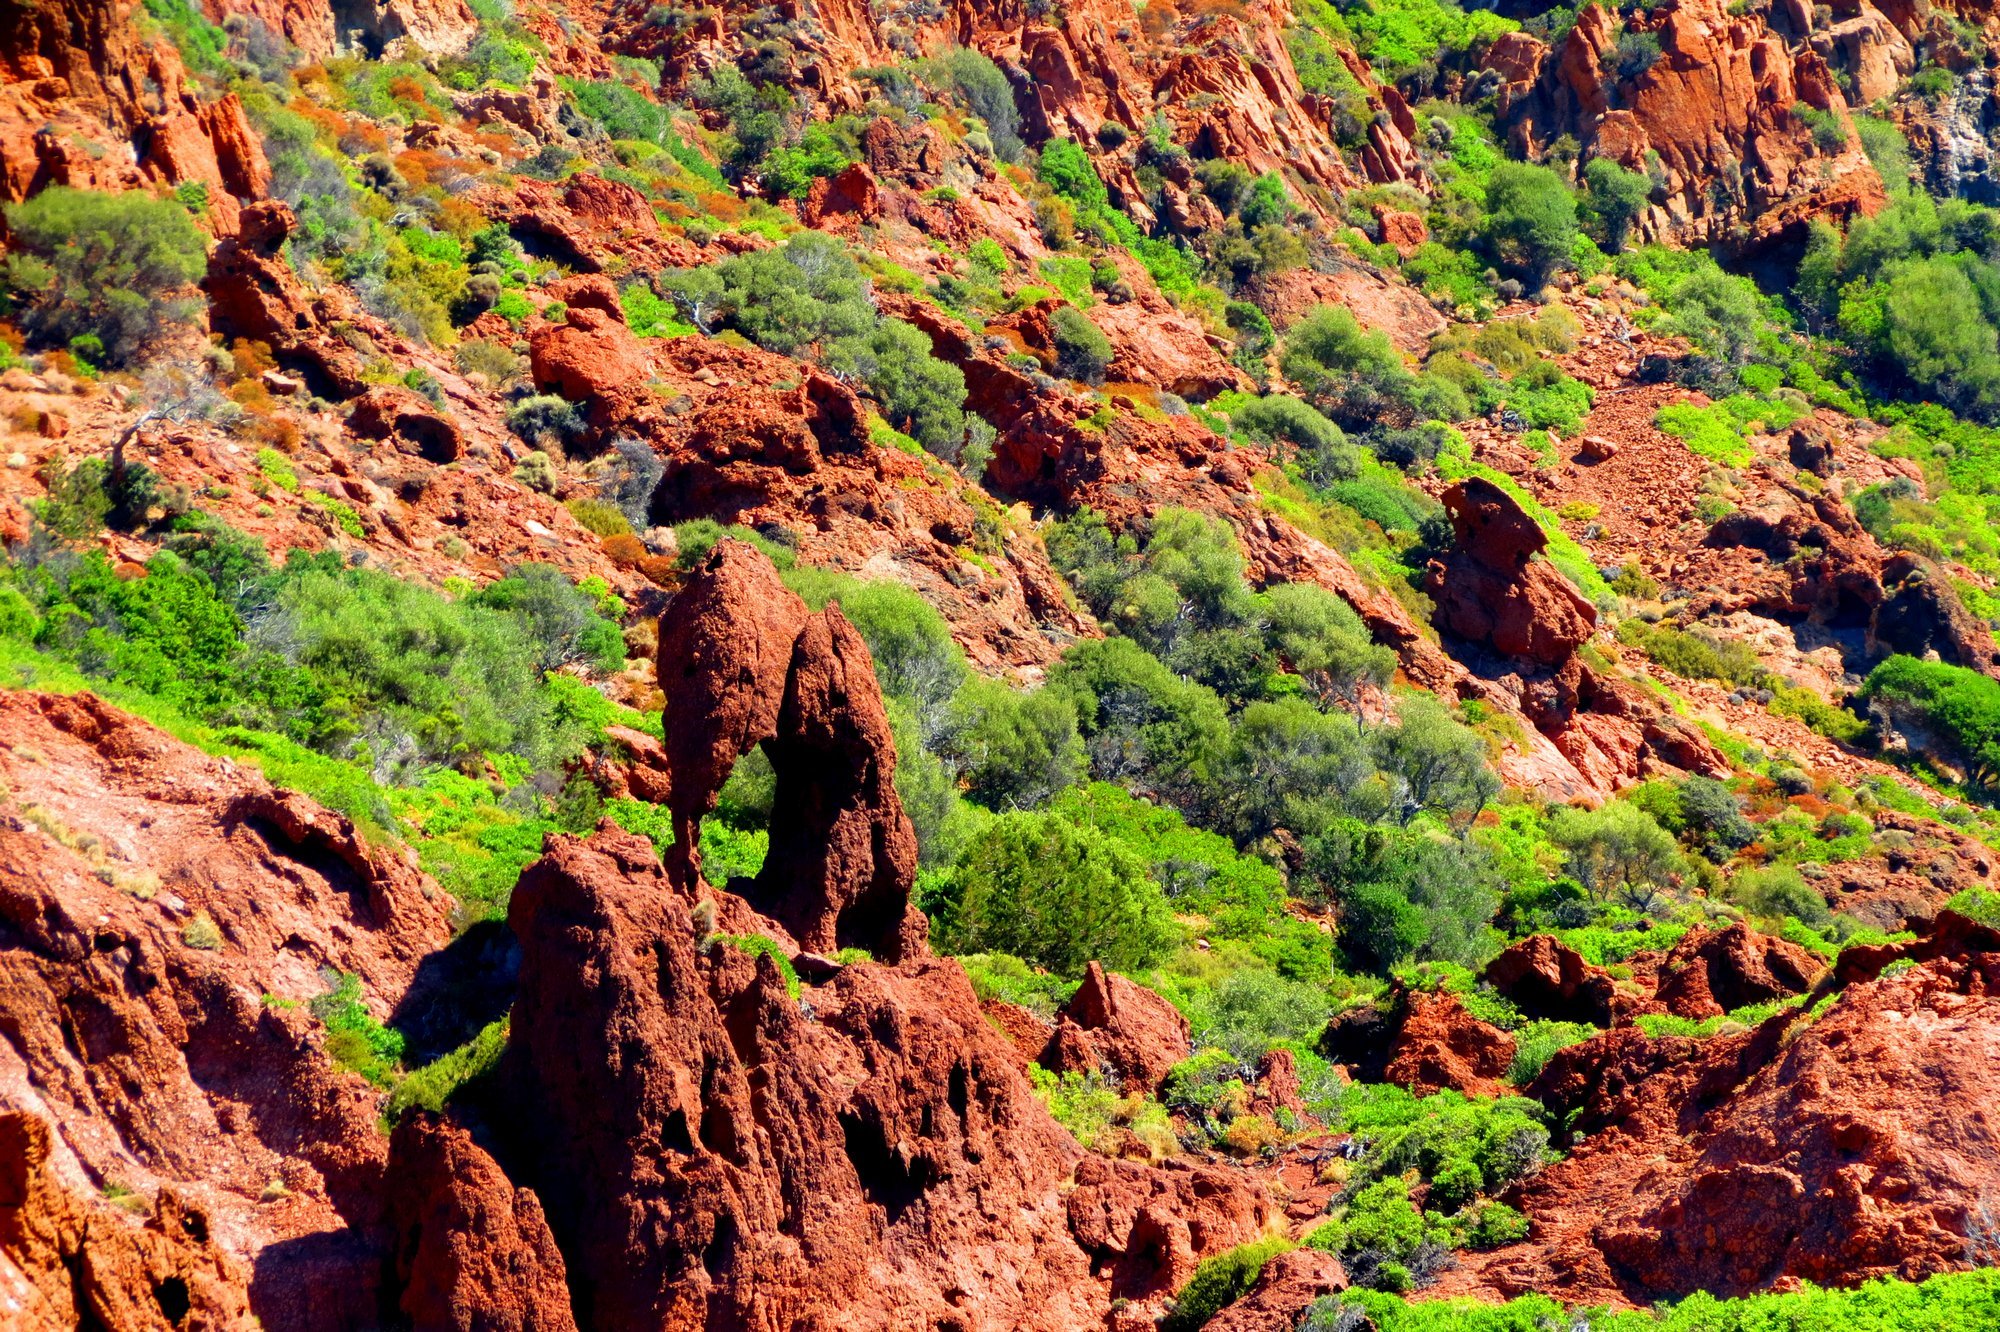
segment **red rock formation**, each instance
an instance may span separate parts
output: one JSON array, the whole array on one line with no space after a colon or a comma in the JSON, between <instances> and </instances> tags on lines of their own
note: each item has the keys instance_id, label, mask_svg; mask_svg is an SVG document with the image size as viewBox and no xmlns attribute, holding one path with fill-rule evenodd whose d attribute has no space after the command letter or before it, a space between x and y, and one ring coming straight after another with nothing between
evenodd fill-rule
<instances>
[{"instance_id":1,"label":"red rock formation","mask_svg":"<svg viewBox=\"0 0 2000 1332\"><path fill-rule=\"evenodd\" d=\"M1832 152L1821 148L1796 106L1842 115L1849 107L1807 23L1776 18L1805 12L1778 8L1736 16L1719 0L1681 0L1675 7L1633 20L1629 30L1652 32L1663 55L1644 72L1625 78L1609 68L1625 23L1612 9L1585 10L1559 49L1550 52L1522 33L1503 38L1488 51L1487 66L1501 77L1500 114L1518 148L1531 148L1573 134L1589 155L1609 157L1640 171L1655 154L1663 174L1664 201L1641 220L1643 234L1689 242L1714 241L1742 249L1796 233L1814 216L1846 217L1878 211L1886 202L1881 183L1851 134Z\"/></svg>"},{"instance_id":2,"label":"red rock formation","mask_svg":"<svg viewBox=\"0 0 2000 1332\"><path fill-rule=\"evenodd\" d=\"M1904 945L1917 965L1898 974L1854 981L1818 1019L1787 1011L1740 1035L1652 1040L1627 1027L1559 1052L1529 1091L1586 1135L1564 1160L1526 1181L1513 1199L1534 1221L1534 1241L1474 1259L1446 1288L1499 1293L1537 1288L1572 1302L1617 1298L1642 1302L1699 1288L1737 1295L1789 1278L1846 1285L1881 1273L1913 1278L1978 1262L1968 1238L1983 1201L2000 1179L2000 1151L1986 1134L1967 1134L1964 1106L1992 1080L2000 1023L1992 986L2000 977L2000 936L1956 926L1924 946Z\"/></svg>"},{"instance_id":3,"label":"red rock formation","mask_svg":"<svg viewBox=\"0 0 2000 1332\"><path fill-rule=\"evenodd\" d=\"M1756 933L1740 923L1719 931L1695 930L1674 947L1661 965L1656 996L1660 1004L1675 1015L1698 1020L1809 991L1826 972L1826 965L1796 944Z\"/></svg>"},{"instance_id":4,"label":"red rock formation","mask_svg":"<svg viewBox=\"0 0 2000 1332\"><path fill-rule=\"evenodd\" d=\"M1082 985L1056 1015L1056 1026L1039 1061L1054 1072L1107 1072L1129 1089L1156 1091L1172 1067L1193 1054L1188 1024L1172 1004L1158 994L1119 975L1107 974L1096 961L1090 962Z\"/></svg>"},{"instance_id":5,"label":"red rock formation","mask_svg":"<svg viewBox=\"0 0 2000 1332\"><path fill-rule=\"evenodd\" d=\"M82 1172L71 1165L72 1183L60 1182L53 1158L69 1153L55 1141L47 1122L29 1112L0 1110L0 1307L15 1332L65 1332L74 1328L137 1329L167 1325L218 1332L247 1332L256 1326L244 1295L247 1274L239 1262L222 1252L211 1235L207 1215L183 1203L171 1189L162 1190L142 1221L84 1190Z\"/></svg>"},{"instance_id":6,"label":"red rock formation","mask_svg":"<svg viewBox=\"0 0 2000 1332\"><path fill-rule=\"evenodd\" d=\"M676 838L669 865L676 884L691 885L699 873L698 827L738 758L761 743L776 774L770 851L749 897L782 923L807 951L826 953L854 945L890 961L923 953L927 926L907 897L916 869L916 839L892 786L896 755L867 646L835 607L810 615L761 553L737 541L719 543L663 616L658 668L669 697L667 740Z\"/></svg>"},{"instance_id":7,"label":"red rock formation","mask_svg":"<svg viewBox=\"0 0 2000 1332\"><path fill-rule=\"evenodd\" d=\"M1484 972L1485 979L1532 1018L1582 1022L1608 1027L1625 1022L1648 1005L1637 996L1620 993L1616 980L1602 968L1587 963L1579 953L1548 934L1536 934L1507 948L1490 962Z\"/></svg>"},{"instance_id":8,"label":"red rock formation","mask_svg":"<svg viewBox=\"0 0 2000 1332\"><path fill-rule=\"evenodd\" d=\"M1448 1087L1472 1095L1497 1095L1503 1090L1499 1082L1511 1065L1516 1048L1513 1036L1467 1013L1458 997L1447 992L1430 993L1399 987L1386 1003L1348 1011L1329 1024L1319 1041L1320 1052L1328 1059L1348 1066L1353 1077L1364 1081L1388 1081L1422 1095Z\"/></svg>"},{"instance_id":9,"label":"red rock formation","mask_svg":"<svg viewBox=\"0 0 2000 1332\"><path fill-rule=\"evenodd\" d=\"M224 237L211 253L204 285L210 301L210 320L218 332L266 344L282 358L299 360L324 380L327 391L346 397L364 392L360 356L324 328L319 304L309 297L281 249L296 227L296 218L287 204L268 200L244 209L236 235Z\"/></svg>"},{"instance_id":10,"label":"red rock formation","mask_svg":"<svg viewBox=\"0 0 2000 1332\"><path fill-rule=\"evenodd\" d=\"M647 842L607 828L586 841L556 836L516 889L509 915L523 954L506 1068L521 1118L510 1134L511 1173L539 1193L567 1257L580 1325L605 1329L709 1326L764 1318L811 1328L976 1317L976 1326L1099 1327L1113 1296L1158 1303L1203 1256L1256 1235L1270 1222L1269 1202L1223 1172L1164 1171L1085 1157L1032 1098L1012 1048L987 1023L958 965L918 956L897 967L846 966L795 1002L774 964L697 933L689 896L669 882Z\"/></svg>"},{"instance_id":11,"label":"red rock formation","mask_svg":"<svg viewBox=\"0 0 2000 1332\"><path fill-rule=\"evenodd\" d=\"M1421 1096L1448 1088L1472 1095L1499 1095L1503 1090L1500 1082L1514 1059L1514 1037L1468 1013L1457 996L1447 993L1428 994L1412 991L1403 995L1401 1024L1389 1049L1384 1079Z\"/></svg>"},{"instance_id":12,"label":"red rock formation","mask_svg":"<svg viewBox=\"0 0 2000 1332\"><path fill-rule=\"evenodd\" d=\"M461 1128L420 1112L398 1124L390 1145L387 1207L397 1234L394 1256L399 1311L416 1332L575 1332L564 1264L534 1192L513 1185L490 1156Z\"/></svg>"},{"instance_id":13,"label":"red rock formation","mask_svg":"<svg viewBox=\"0 0 2000 1332\"><path fill-rule=\"evenodd\" d=\"M1431 561L1424 589L1437 600L1439 623L1465 639L1544 666L1561 665L1594 631L1598 611L1550 563L1534 559L1548 543L1540 526L1511 495L1490 481L1476 477L1452 485L1441 497L1451 517L1456 543L1444 559Z\"/></svg>"},{"instance_id":14,"label":"red rock formation","mask_svg":"<svg viewBox=\"0 0 2000 1332\"><path fill-rule=\"evenodd\" d=\"M1737 510L1716 523L1679 577L1698 592L1688 609L1695 618L1749 609L1832 627L1863 630L1870 650L1939 655L1942 660L1993 674L2000 671L2000 649L1987 627L1965 611L1942 572L1918 556L1884 551L1837 494L1811 491L1774 477L1758 505Z\"/></svg>"},{"instance_id":15,"label":"red rock formation","mask_svg":"<svg viewBox=\"0 0 2000 1332\"><path fill-rule=\"evenodd\" d=\"M815 179L800 209L800 218L808 227L828 231L842 230L879 217L882 208L876 179L867 166L856 162L834 176Z\"/></svg>"},{"instance_id":16,"label":"red rock formation","mask_svg":"<svg viewBox=\"0 0 2000 1332\"><path fill-rule=\"evenodd\" d=\"M769 853L749 897L788 928L805 949L826 954L853 945L891 962L925 953L929 925L909 897L917 866L917 839L892 784L897 756L868 647L835 606L807 618L794 645L775 733L763 742L776 777Z\"/></svg>"},{"instance_id":17,"label":"red rock formation","mask_svg":"<svg viewBox=\"0 0 2000 1332\"><path fill-rule=\"evenodd\" d=\"M643 385L651 373L651 363L640 340L627 327L608 279L594 278L571 293L593 303L571 305L563 323L541 323L530 333L530 370L538 388L590 406L601 414L599 403L606 395Z\"/></svg>"},{"instance_id":18,"label":"red rock formation","mask_svg":"<svg viewBox=\"0 0 2000 1332\"><path fill-rule=\"evenodd\" d=\"M131 0L70 0L61 6L15 5L0 13L0 198L16 202L53 184L113 190L196 183L209 187L209 222L220 236L235 231L241 202L261 197L270 178L260 143L234 94L205 105L187 86L179 55L164 40L145 41Z\"/></svg>"},{"instance_id":19,"label":"red rock formation","mask_svg":"<svg viewBox=\"0 0 2000 1332\"><path fill-rule=\"evenodd\" d=\"M347 820L298 795L276 793L252 770L207 757L89 696L0 693L0 865L0 1030L0 1106L49 1121L74 1159L61 1178L119 1183L162 1217L199 1212L243 1261L250 1306L267 1327L313 1329L352 1326L375 1318L379 1264L366 1239L380 1216L379 1188L386 1156L372 1088L331 1066L304 1003L326 989L322 968L354 974L379 1013L408 994L424 960L447 942L446 898L398 856L370 847ZM93 1220L85 1244L124 1242ZM104 1326L152 1326L114 1317Z\"/></svg>"}]
</instances>

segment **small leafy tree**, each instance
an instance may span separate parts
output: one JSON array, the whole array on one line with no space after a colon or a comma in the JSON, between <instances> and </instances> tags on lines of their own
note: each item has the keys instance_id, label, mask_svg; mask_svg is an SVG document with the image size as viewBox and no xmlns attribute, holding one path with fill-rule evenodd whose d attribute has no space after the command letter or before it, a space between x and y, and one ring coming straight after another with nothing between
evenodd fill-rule
<instances>
[{"instance_id":1,"label":"small leafy tree","mask_svg":"<svg viewBox=\"0 0 2000 1332\"><path fill-rule=\"evenodd\" d=\"M1592 893L1604 899L1619 891L1634 905L1649 906L1656 890L1667 884L1683 865L1674 837L1651 815L1627 801L1612 801L1595 810L1563 808L1549 820L1548 835L1565 852L1569 872Z\"/></svg>"},{"instance_id":2,"label":"small leafy tree","mask_svg":"<svg viewBox=\"0 0 2000 1332\"><path fill-rule=\"evenodd\" d=\"M944 80L955 90L973 112L985 121L989 140L997 157L1006 162L1017 161L1024 146L1020 137L1020 120L1012 89L1005 75L990 57L977 50L962 47L952 49L939 58L938 67Z\"/></svg>"},{"instance_id":3,"label":"small leafy tree","mask_svg":"<svg viewBox=\"0 0 2000 1332\"><path fill-rule=\"evenodd\" d=\"M1393 784L1392 810L1404 825L1421 812L1463 817L1475 816L1500 791L1500 781L1487 764L1484 740L1453 718L1432 694L1412 694L1398 705L1398 724L1375 732L1374 755L1385 777Z\"/></svg>"},{"instance_id":4,"label":"small leafy tree","mask_svg":"<svg viewBox=\"0 0 2000 1332\"><path fill-rule=\"evenodd\" d=\"M959 895L956 924L949 946L959 952L1008 952L1069 977L1079 976L1092 959L1116 970L1135 970L1158 960L1172 941L1174 926L1162 894L1140 860L1104 833L1054 814L1012 812L997 819L972 839L958 865Z\"/></svg>"},{"instance_id":5,"label":"small leafy tree","mask_svg":"<svg viewBox=\"0 0 2000 1332\"><path fill-rule=\"evenodd\" d=\"M1602 223L1607 249L1614 253L1622 250L1631 224L1648 205L1652 188L1652 181L1643 174L1629 170L1610 158L1593 158L1585 168L1584 174L1591 208Z\"/></svg>"},{"instance_id":6,"label":"small leafy tree","mask_svg":"<svg viewBox=\"0 0 2000 1332\"><path fill-rule=\"evenodd\" d=\"M1539 289L1557 269L1569 264L1578 232L1576 201L1560 176L1549 168L1517 163L1503 163L1494 169L1488 181L1486 239L1501 262L1522 272L1533 288Z\"/></svg>"},{"instance_id":7,"label":"small leafy tree","mask_svg":"<svg viewBox=\"0 0 2000 1332\"><path fill-rule=\"evenodd\" d=\"M112 194L57 186L5 211L15 251L0 261L0 285L25 331L46 343L66 346L79 339L95 339L106 365L123 366L170 323L192 323L200 303L174 293L194 282L205 270L206 242L183 206L139 192Z\"/></svg>"}]
</instances>

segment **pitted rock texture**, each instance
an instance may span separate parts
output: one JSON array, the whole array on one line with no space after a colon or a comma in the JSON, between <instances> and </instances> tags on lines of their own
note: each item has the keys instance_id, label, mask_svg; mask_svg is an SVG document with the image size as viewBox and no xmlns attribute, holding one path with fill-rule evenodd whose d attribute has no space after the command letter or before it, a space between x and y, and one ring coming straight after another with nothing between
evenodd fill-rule
<instances>
[{"instance_id":1,"label":"pitted rock texture","mask_svg":"<svg viewBox=\"0 0 2000 1332\"><path fill-rule=\"evenodd\" d=\"M930 958L846 967L796 1001L772 961L697 932L690 897L669 880L646 841L608 828L585 840L556 836L516 889L509 918L524 951L506 1072L519 1113L506 1150L513 1176L538 1192L567 1258L579 1325L598 1329L777 1325L827 1329L949 1319L969 1328L1100 1326L1113 1297L1157 1303L1206 1255L1258 1234L1271 1218L1268 1200L1223 1172L1163 1171L1084 1156L1034 1099L1008 1042L988 1024L958 964Z\"/></svg>"},{"instance_id":2,"label":"pitted rock texture","mask_svg":"<svg viewBox=\"0 0 2000 1332\"><path fill-rule=\"evenodd\" d=\"M1531 1241L1475 1258L1445 1288L1499 1294L1535 1289L1580 1302L1610 1298L1646 1302L1699 1289L1738 1295L1789 1277L1842 1286L1879 1274L1913 1279L1972 1263L1981 1207L2000 1181L2000 1148L1989 1134L1969 1130L1968 1107L1984 1099L2000 1054L2000 1016L1992 990L2000 975L2000 934L1947 917L1934 938L1874 951L1840 974L1856 976L1821 1016L1788 1009L1750 1031L1707 1039L1650 1038L1624 1027L1559 1052L1529 1090L1582 1136L1564 1160L1530 1178L1509 1196L1535 1223ZM1879 974L1891 957L1916 963L1894 974Z\"/></svg>"},{"instance_id":3,"label":"pitted rock texture","mask_svg":"<svg viewBox=\"0 0 2000 1332\"><path fill-rule=\"evenodd\" d=\"M1545 559L1536 559L1548 543L1541 527L1512 496L1492 482L1476 477L1453 485L1441 496L1454 526L1455 542L1449 555L1429 567L1424 588L1438 601L1441 624L1461 637L1542 666L1560 666L1594 631L1598 611Z\"/></svg>"},{"instance_id":4,"label":"pitted rock texture","mask_svg":"<svg viewBox=\"0 0 2000 1332\"><path fill-rule=\"evenodd\" d=\"M381 1295L376 1243L386 1151L371 1087L332 1066L305 1003L326 990L323 969L354 974L378 1017L400 1002L427 1009L426 961L448 942L447 898L398 855L369 846L346 819L297 794L277 792L252 770L206 756L88 695L0 693L0 865L0 1087L0 1111L26 1115L59 1131L63 1180L115 1181L156 1217L197 1216L235 1265L213 1267L203 1281L226 1282L268 1328L333 1329L374 1318ZM91 1221L84 1243L95 1249L103 1222ZM113 1329L156 1324L111 1318ZM211 1291L202 1307L225 1307Z\"/></svg>"},{"instance_id":5,"label":"pitted rock texture","mask_svg":"<svg viewBox=\"0 0 2000 1332\"><path fill-rule=\"evenodd\" d=\"M1695 930L1675 946L1661 964L1656 999L1668 1012L1698 1020L1808 992L1828 970L1823 962L1799 945L1752 931L1740 923L1718 931Z\"/></svg>"},{"instance_id":6,"label":"pitted rock texture","mask_svg":"<svg viewBox=\"0 0 2000 1332\"><path fill-rule=\"evenodd\" d=\"M663 616L658 668L669 693L667 744L676 838L670 853L674 882L689 886L699 874L698 828L735 763L754 746L763 745L776 777L770 848L763 868L746 893L754 905L784 924L804 950L825 954L856 946L890 962L926 952L927 925L908 897L918 858L915 835L893 787L895 748L867 646L834 606L814 614L780 580L768 558L743 542L720 541Z\"/></svg>"},{"instance_id":7,"label":"pitted rock texture","mask_svg":"<svg viewBox=\"0 0 2000 1332\"><path fill-rule=\"evenodd\" d=\"M1603 968L1590 965L1580 954L1550 935L1537 934L1510 946L1488 963L1483 977L1531 1018L1581 1022L1607 1027L1619 1024L1647 1006L1642 997L1620 992L1617 981Z\"/></svg>"}]
</instances>

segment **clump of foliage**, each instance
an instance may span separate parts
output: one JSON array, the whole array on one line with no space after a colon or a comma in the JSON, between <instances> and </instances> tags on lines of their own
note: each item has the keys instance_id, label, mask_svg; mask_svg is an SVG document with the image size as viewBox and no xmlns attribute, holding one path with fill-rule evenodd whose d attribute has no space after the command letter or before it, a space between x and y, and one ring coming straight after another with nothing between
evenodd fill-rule
<instances>
[{"instance_id":1,"label":"clump of foliage","mask_svg":"<svg viewBox=\"0 0 2000 1332\"><path fill-rule=\"evenodd\" d=\"M122 366L172 324L193 322L199 303L179 293L206 271L206 242L185 207L138 191L111 194L56 185L5 211L12 251L0 262L0 288L22 329L49 346L70 347L84 340L104 365Z\"/></svg>"},{"instance_id":2,"label":"clump of foliage","mask_svg":"<svg viewBox=\"0 0 2000 1332\"><path fill-rule=\"evenodd\" d=\"M963 372L933 356L927 336L903 321L881 318L870 299L868 278L843 245L819 232L800 232L780 246L737 255L705 268L671 271L660 276L658 285L676 300L688 322L705 333L728 328L775 352L816 359L837 373L864 384L881 405L885 420L935 453L955 458L967 435Z\"/></svg>"}]
</instances>

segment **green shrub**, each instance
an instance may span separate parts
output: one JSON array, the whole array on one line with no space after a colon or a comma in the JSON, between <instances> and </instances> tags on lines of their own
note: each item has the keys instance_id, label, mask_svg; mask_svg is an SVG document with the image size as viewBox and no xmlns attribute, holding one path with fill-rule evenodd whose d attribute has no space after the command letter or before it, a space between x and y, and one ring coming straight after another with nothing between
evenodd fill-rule
<instances>
[{"instance_id":1,"label":"green shrub","mask_svg":"<svg viewBox=\"0 0 2000 1332\"><path fill-rule=\"evenodd\" d=\"M1051 336L1055 351L1055 369L1065 377L1091 384L1101 384L1113 356L1113 349L1107 336L1085 315L1071 306L1062 306L1053 312L1050 320Z\"/></svg>"},{"instance_id":2,"label":"green shrub","mask_svg":"<svg viewBox=\"0 0 2000 1332\"><path fill-rule=\"evenodd\" d=\"M55 186L5 210L13 251L0 261L0 287L24 331L46 345L67 347L77 338L95 338L109 366L123 366L171 323L192 323L201 303L190 297L175 295L206 272L206 241L182 206L139 191L113 194Z\"/></svg>"},{"instance_id":3,"label":"green shrub","mask_svg":"<svg viewBox=\"0 0 2000 1332\"><path fill-rule=\"evenodd\" d=\"M2000 1270L1986 1269L1934 1276L1919 1284L1882 1277L1848 1290L1830 1290L1806 1283L1800 1290L1725 1299L1699 1291L1673 1304L1612 1314L1600 1308L1570 1310L1546 1295L1529 1295L1501 1304L1459 1299L1407 1303L1392 1295L1353 1290L1317 1301L1306 1311L1298 1332L1347 1332L1364 1315L1379 1332L1512 1332L1551 1327L1588 1328L1590 1332L1811 1332L1838 1327L1846 1332L1956 1332L1990 1325L2000 1312Z\"/></svg>"},{"instance_id":4,"label":"green shrub","mask_svg":"<svg viewBox=\"0 0 2000 1332\"><path fill-rule=\"evenodd\" d=\"M1704 407L1685 402L1671 404L1660 409L1654 423L1664 433L1681 439L1692 453L1723 466L1741 468L1749 465L1756 457L1736 424L1717 406Z\"/></svg>"},{"instance_id":5,"label":"green shrub","mask_svg":"<svg viewBox=\"0 0 2000 1332\"><path fill-rule=\"evenodd\" d=\"M1281 1236L1271 1236L1236 1248L1202 1261L1174 1299L1170 1313L1160 1323L1161 1332L1197 1332L1226 1306L1247 1293L1268 1260L1295 1247L1291 1241Z\"/></svg>"},{"instance_id":6,"label":"green shrub","mask_svg":"<svg viewBox=\"0 0 2000 1332\"><path fill-rule=\"evenodd\" d=\"M506 1048L509 1032L509 1019L503 1017L486 1026L467 1043L408 1073L397 1082L384 1105L383 1118L393 1124L411 1107L440 1113L469 1084L491 1072L497 1065Z\"/></svg>"},{"instance_id":7,"label":"green shrub","mask_svg":"<svg viewBox=\"0 0 2000 1332\"><path fill-rule=\"evenodd\" d=\"M990 58L978 50L955 46L936 59L936 68L939 80L950 85L970 109L984 121L995 156L1006 162L1018 160L1024 146L1020 137L1020 121L1012 87L1006 76Z\"/></svg>"},{"instance_id":8,"label":"green shrub","mask_svg":"<svg viewBox=\"0 0 2000 1332\"><path fill-rule=\"evenodd\" d=\"M325 976L329 989L310 1003L310 1011L325 1027L325 1050L336 1066L360 1074L378 1088L389 1089L398 1075L404 1048L403 1034L383 1025L363 1004L359 978L351 973L328 971Z\"/></svg>"},{"instance_id":9,"label":"green shrub","mask_svg":"<svg viewBox=\"0 0 2000 1332\"><path fill-rule=\"evenodd\" d=\"M1622 250L1630 224L1643 212L1649 201L1653 186L1649 177L1626 168L1611 158L1597 157L1587 164L1584 175L1588 190L1587 204L1602 226L1606 247L1614 253Z\"/></svg>"},{"instance_id":10,"label":"green shrub","mask_svg":"<svg viewBox=\"0 0 2000 1332\"><path fill-rule=\"evenodd\" d=\"M788 994L795 999L799 996L801 986L796 970L785 950L775 940L761 934L713 936L713 942L733 947L755 959L760 956L769 957L776 966L782 977Z\"/></svg>"},{"instance_id":11,"label":"green shrub","mask_svg":"<svg viewBox=\"0 0 2000 1332\"><path fill-rule=\"evenodd\" d=\"M1497 879L1489 854L1475 844L1420 831L1393 830L1342 819L1307 844L1304 871L1320 891L1338 900L1343 910L1342 944L1357 965L1383 971L1412 960L1438 960L1473 965L1492 949L1487 929L1498 908Z\"/></svg>"},{"instance_id":12,"label":"green shrub","mask_svg":"<svg viewBox=\"0 0 2000 1332\"><path fill-rule=\"evenodd\" d=\"M1967 668L1895 654L1873 668L1860 695L1879 711L1885 712L1899 725L1923 728L1964 765L1971 780L1985 785L2000 781L2000 681Z\"/></svg>"},{"instance_id":13,"label":"green shrub","mask_svg":"<svg viewBox=\"0 0 2000 1332\"><path fill-rule=\"evenodd\" d=\"M1019 958L1003 953L965 955L957 959L964 968L976 994L981 1000L1011 1003L1029 1010L1046 1021L1052 1020L1055 1011L1070 999L1078 984L1030 967Z\"/></svg>"},{"instance_id":14,"label":"green shrub","mask_svg":"<svg viewBox=\"0 0 2000 1332\"><path fill-rule=\"evenodd\" d=\"M1597 1034L1597 1029L1586 1024L1548 1020L1536 1020L1525 1024L1513 1033L1516 1041L1516 1055L1509 1068L1508 1079L1517 1086L1524 1086L1538 1076L1551 1058L1560 1050L1576 1044Z\"/></svg>"},{"instance_id":15,"label":"green shrub","mask_svg":"<svg viewBox=\"0 0 2000 1332\"><path fill-rule=\"evenodd\" d=\"M1159 958L1176 933L1159 888L1135 856L1094 828L1078 825L1058 815L1020 812L1002 815L972 839L959 863L957 918L947 945L956 952L1009 952L1064 976L1078 976L1094 959L1115 970L1134 970Z\"/></svg>"},{"instance_id":16,"label":"green shrub","mask_svg":"<svg viewBox=\"0 0 2000 1332\"><path fill-rule=\"evenodd\" d=\"M1540 288L1557 269L1569 264L1577 235L1576 201L1559 175L1549 168L1506 162L1493 170L1486 185L1487 218L1484 231L1486 241L1501 262L1523 273L1531 288Z\"/></svg>"},{"instance_id":17,"label":"green shrub","mask_svg":"<svg viewBox=\"0 0 2000 1332\"><path fill-rule=\"evenodd\" d=\"M1960 891L1947 901L1944 908L1986 925L2000 928L2000 893L1982 888L1971 888Z\"/></svg>"},{"instance_id":18,"label":"green shrub","mask_svg":"<svg viewBox=\"0 0 2000 1332\"><path fill-rule=\"evenodd\" d=\"M1565 851L1569 872L1592 893L1603 898L1621 890L1634 905L1649 902L1654 891L1667 885L1681 871L1682 863L1675 840L1651 815L1627 801L1612 800L1595 810L1566 808L1554 812L1548 823L1550 839Z\"/></svg>"}]
</instances>

